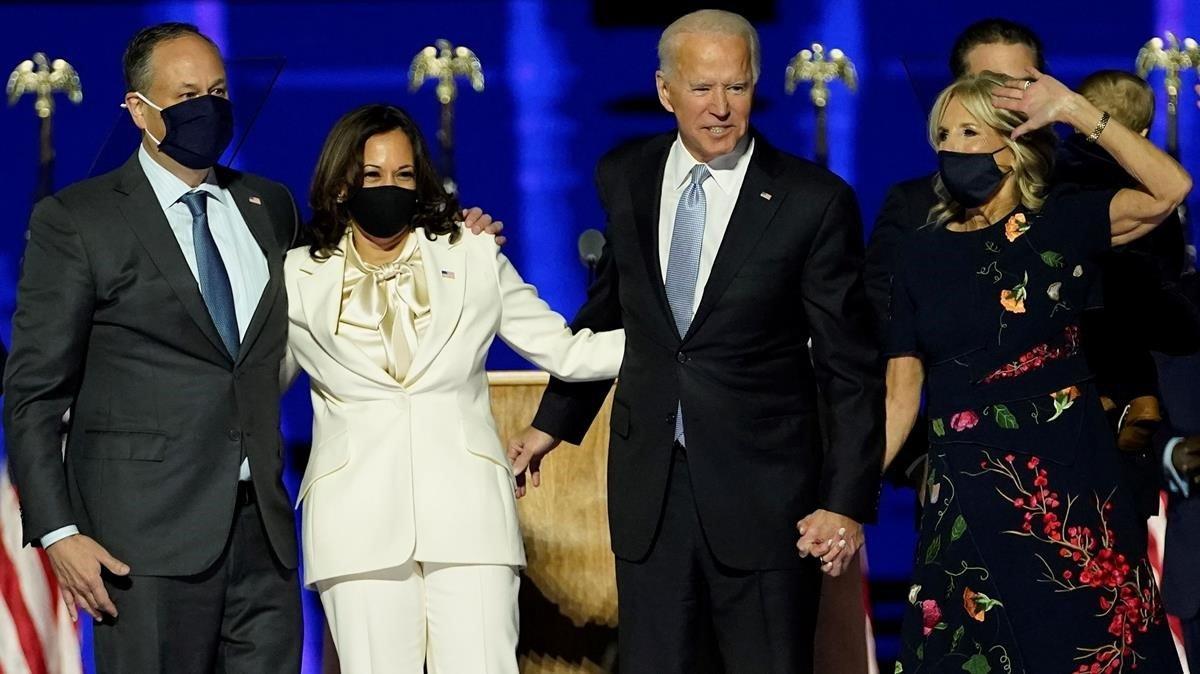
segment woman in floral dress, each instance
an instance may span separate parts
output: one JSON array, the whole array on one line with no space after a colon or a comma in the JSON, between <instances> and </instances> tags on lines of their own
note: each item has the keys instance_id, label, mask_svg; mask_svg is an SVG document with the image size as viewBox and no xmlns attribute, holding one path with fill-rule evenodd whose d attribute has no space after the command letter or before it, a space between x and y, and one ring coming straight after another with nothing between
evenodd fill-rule
<instances>
[{"instance_id":1,"label":"woman in floral dress","mask_svg":"<svg viewBox=\"0 0 1200 674\"><path fill-rule=\"evenodd\" d=\"M940 171L934 183L941 202L931 210L929 223L904 243L895 272L888 353L888 458L893 457L912 427L925 385L932 443L919 545L897 672L1055 673L1179 672L1178 660L1165 622L1133 502L1120 485L1117 450L1079 347L1079 317L1099 293L1095 260L1108 246L1143 236L1179 204L1191 188L1191 178L1174 160L1050 77L1031 70L1027 80L1009 80L991 73L961 79L942 92L930 117L930 139L939 153ZM1099 191L1068 185L1048 185L1055 145L1054 122L1068 123L1114 156L1146 188Z\"/></svg>"}]
</instances>

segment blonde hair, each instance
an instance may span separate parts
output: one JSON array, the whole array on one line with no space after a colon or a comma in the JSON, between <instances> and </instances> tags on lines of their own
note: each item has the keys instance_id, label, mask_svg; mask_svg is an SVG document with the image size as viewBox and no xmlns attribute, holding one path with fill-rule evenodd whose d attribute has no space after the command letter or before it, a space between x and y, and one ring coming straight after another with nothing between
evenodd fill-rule
<instances>
[{"instance_id":1,"label":"blonde hair","mask_svg":"<svg viewBox=\"0 0 1200 674\"><path fill-rule=\"evenodd\" d=\"M756 29L741 15L723 10L703 9L686 14L673 22L662 32L657 48L660 70L669 75L674 73L678 38L685 34L704 33L738 37L744 40L750 53L752 74L752 83L756 84L760 73L760 44Z\"/></svg>"},{"instance_id":2,"label":"blonde hair","mask_svg":"<svg viewBox=\"0 0 1200 674\"><path fill-rule=\"evenodd\" d=\"M991 101L992 90L1003 86L1008 77L987 70L978 74L962 77L943 90L935 101L928 123L929 141L936 151L939 143L939 128L950 102L956 100L979 122L997 131L1004 143L1014 154L1013 174L1022 205L1030 211L1038 211L1042 207L1053 166L1057 137L1049 126L1026 133L1016 140L1011 139L1011 132L1027 120L1024 114L995 107ZM939 201L931 210L926 224L939 226L964 218L966 209L951 198L939 174L933 182Z\"/></svg>"},{"instance_id":3,"label":"blonde hair","mask_svg":"<svg viewBox=\"0 0 1200 674\"><path fill-rule=\"evenodd\" d=\"M1079 86L1078 93L1098 108L1109 113L1115 120L1132 130L1139 133L1149 128L1154 115L1155 105L1153 90L1147 82L1128 72L1117 70L1102 70L1089 75Z\"/></svg>"}]
</instances>

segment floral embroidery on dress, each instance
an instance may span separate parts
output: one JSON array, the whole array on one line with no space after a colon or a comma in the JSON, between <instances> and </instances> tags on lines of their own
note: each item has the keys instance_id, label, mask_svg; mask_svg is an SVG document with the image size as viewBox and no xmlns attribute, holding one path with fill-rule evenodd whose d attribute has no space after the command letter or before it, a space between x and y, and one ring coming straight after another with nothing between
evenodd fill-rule
<instances>
[{"instance_id":1,"label":"floral embroidery on dress","mask_svg":"<svg viewBox=\"0 0 1200 674\"><path fill-rule=\"evenodd\" d=\"M1027 221L1026 217L1024 213L1018 212L1011 216L1005 224L1005 235L1009 242L1014 242L1026 232L1030 229L1030 225Z\"/></svg>"},{"instance_id":2,"label":"floral embroidery on dress","mask_svg":"<svg viewBox=\"0 0 1200 674\"><path fill-rule=\"evenodd\" d=\"M1113 508L1110 496L1103 498L1094 493L1094 507L1098 517L1098 529L1070 523L1071 512L1079 498L1068 494L1066 503L1050 485L1050 475L1036 456L1020 461L1011 453L999 459L984 450L979 472L967 475L976 476L992 473L1001 476L1009 491L997 487L997 492L1021 514L1019 530L1008 530L1007 534L1030 538L1047 546L1054 554L1035 554L1046 569L1040 581L1056 585L1056 592L1094 591L1097 595L1098 616L1108 617L1107 631L1112 638L1110 642L1079 649L1077 674L1118 674L1128 665L1133 670L1143 658L1134 647L1139 635L1148 632L1150 625L1162 623L1163 613L1159 596L1148 565L1143 559L1135 568L1125 556L1116 550L1116 537L1107 520Z\"/></svg>"},{"instance_id":3,"label":"floral embroidery on dress","mask_svg":"<svg viewBox=\"0 0 1200 674\"><path fill-rule=\"evenodd\" d=\"M999 368L984 378L981 382L987 384L1003 379L1015 378L1041 368L1047 363L1073 356L1077 353L1080 345L1078 326L1070 325L1064 331L1064 343L1053 347L1046 343L1039 344L1023 354L1015 361L1009 363Z\"/></svg>"},{"instance_id":4,"label":"floral embroidery on dress","mask_svg":"<svg viewBox=\"0 0 1200 674\"><path fill-rule=\"evenodd\" d=\"M1000 297L1000 303L1006 311L1018 314L1022 314L1026 312L1025 303L1027 296L1028 273L1026 272L1023 277L1023 281L1010 289L1001 290Z\"/></svg>"}]
</instances>

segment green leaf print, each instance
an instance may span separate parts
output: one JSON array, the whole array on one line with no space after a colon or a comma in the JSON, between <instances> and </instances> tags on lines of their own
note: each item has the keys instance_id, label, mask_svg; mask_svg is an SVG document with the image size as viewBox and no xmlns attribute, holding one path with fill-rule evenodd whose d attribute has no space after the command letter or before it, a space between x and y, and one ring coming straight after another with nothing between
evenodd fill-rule
<instances>
[{"instance_id":1,"label":"green leaf print","mask_svg":"<svg viewBox=\"0 0 1200 674\"><path fill-rule=\"evenodd\" d=\"M968 659L961 668L970 674L990 674L991 668L985 656L981 654L977 654Z\"/></svg>"},{"instance_id":2,"label":"green leaf print","mask_svg":"<svg viewBox=\"0 0 1200 674\"><path fill-rule=\"evenodd\" d=\"M927 564L931 563L939 556L941 545L941 537L937 535L926 550L925 561Z\"/></svg>"},{"instance_id":3,"label":"green leaf print","mask_svg":"<svg viewBox=\"0 0 1200 674\"><path fill-rule=\"evenodd\" d=\"M959 626L954 633L952 638L952 642L950 648L951 651L956 650L955 649L965 633L965 629L963 626Z\"/></svg>"},{"instance_id":4,"label":"green leaf print","mask_svg":"<svg viewBox=\"0 0 1200 674\"><path fill-rule=\"evenodd\" d=\"M1015 415L1004 405L995 405L993 408L997 424L1002 428L1009 430L1017 429L1019 425Z\"/></svg>"},{"instance_id":5,"label":"green leaf print","mask_svg":"<svg viewBox=\"0 0 1200 674\"><path fill-rule=\"evenodd\" d=\"M1046 265L1052 268L1062 268L1064 265L1064 256L1054 251L1047 250L1041 253L1041 258Z\"/></svg>"},{"instance_id":6,"label":"green leaf print","mask_svg":"<svg viewBox=\"0 0 1200 674\"><path fill-rule=\"evenodd\" d=\"M944 437L946 433L945 428L944 419L939 418L932 421L932 429L937 437Z\"/></svg>"},{"instance_id":7,"label":"green leaf print","mask_svg":"<svg viewBox=\"0 0 1200 674\"><path fill-rule=\"evenodd\" d=\"M958 515L953 524L951 534L951 541L957 541L965 533L967 526L964 518L962 515Z\"/></svg>"}]
</instances>

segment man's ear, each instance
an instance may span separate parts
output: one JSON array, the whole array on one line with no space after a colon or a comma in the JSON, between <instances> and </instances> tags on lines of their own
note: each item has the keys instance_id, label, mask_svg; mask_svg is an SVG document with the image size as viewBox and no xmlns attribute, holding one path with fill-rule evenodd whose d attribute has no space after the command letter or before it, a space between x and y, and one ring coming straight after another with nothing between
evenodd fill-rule
<instances>
[{"instance_id":1,"label":"man's ear","mask_svg":"<svg viewBox=\"0 0 1200 674\"><path fill-rule=\"evenodd\" d=\"M146 104L133 92L127 92L125 96L123 107L127 109L131 119L137 128L144 130L147 126L145 118Z\"/></svg>"},{"instance_id":2,"label":"man's ear","mask_svg":"<svg viewBox=\"0 0 1200 674\"><path fill-rule=\"evenodd\" d=\"M667 112L674 113L674 109L670 102L668 94L668 81L666 75L662 70L658 70L655 75L656 85L656 89L660 103Z\"/></svg>"}]
</instances>

